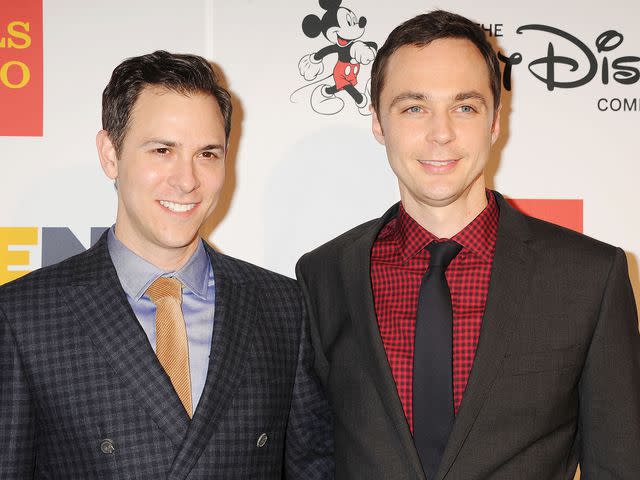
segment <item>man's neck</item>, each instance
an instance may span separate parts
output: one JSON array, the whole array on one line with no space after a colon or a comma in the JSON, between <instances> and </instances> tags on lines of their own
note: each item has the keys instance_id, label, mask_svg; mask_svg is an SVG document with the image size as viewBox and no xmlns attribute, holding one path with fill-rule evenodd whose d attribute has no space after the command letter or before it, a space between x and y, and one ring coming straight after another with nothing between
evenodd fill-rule
<instances>
[{"instance_id":1,"label":"man's neck","mask_svg":"<svg viewBox=\"0 0 640 480\"><path fill-rule=\"evenodd\" d=\"M200 240L199 236L192 242L186 246L169 250L165 248L158 247L148 244L145 249L138 248L138 244L118 235L118 227L116 223L115 233L117 238L131 251L156 267L166 272L176 272L187 263L198 247Z\"/></svg>"},{"instance_id":2,"label":"man's neck","mask_svg":"<svg viewBox=\"0 0 640 480\"><path fill-rule=\"evenodd\" d=\"M163 250L152 256L144 256L137 252L136 253L152 264L166 272L176 272L186 264L197 249L197 243L193 243L185 247L178 249L174 252L169 253Z\"/></svg>"},{"instance_id":3,"label":"man's neck","mask_svg":"<svg viewBox=\"0 0 640 480\"><path fill-rule=\"evenodd\" d=\"M445 205L432 205L418 201L413 196L401 194L402 203L405 210L416 222L433 235L439 238L451 238L461 231L483 211L487 204L484 182L478 182L473 185L457 199Z\"/></svg>"}]
</instances>

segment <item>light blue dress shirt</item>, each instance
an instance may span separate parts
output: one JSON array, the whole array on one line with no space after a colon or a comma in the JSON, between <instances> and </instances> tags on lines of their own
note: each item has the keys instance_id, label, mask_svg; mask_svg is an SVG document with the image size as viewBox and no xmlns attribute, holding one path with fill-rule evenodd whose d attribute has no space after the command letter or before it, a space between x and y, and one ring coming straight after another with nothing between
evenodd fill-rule
<instances>
[{"instance_id":1,"label":"light blue dress shirt","mask_svg":"<svg viewBox=\"0 0 640 480\"><path fill-rule=\"evenodd\" d=\"M117 239L112 226L108 233L108 249L119 279L129 302L154 351L156 347L156 330L155 319L156 307L145 293L153 281L162 276L178 278L183 285L183 296L182 309L187 331L192 394L192 411L195 411L203 391L209 364L209 358L212 340L215 305L215 287L214 274L209 257L201 240L193 255L183 267L175 272L165 272L138 256Z\"/></svg>"}]
</instances>

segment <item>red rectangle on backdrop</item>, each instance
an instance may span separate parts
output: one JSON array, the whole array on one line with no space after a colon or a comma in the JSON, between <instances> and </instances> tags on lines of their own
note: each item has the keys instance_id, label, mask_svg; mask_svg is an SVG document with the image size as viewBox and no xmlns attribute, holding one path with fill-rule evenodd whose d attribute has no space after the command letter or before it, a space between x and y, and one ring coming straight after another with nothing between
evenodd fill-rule
<instances>
[{"instance_id":1,"label":"red rectangle on backdrop","mask_svg":"<svg viewBox=\"0 0 640 480\"><path fill-rule=\"evenodd\" d=\"M0 10L0 136L42 136L43 132L43 37L42 0L3 1Z\"/></svg>"},{"instance_id":2,"label":"red rectangle on backdrop","mask_svg":"<svg viewBox=\"0 0 640 480\"><path fill-rule=\"evenodd\" d=\"M518 210L526 214L582 233L583 231L583 199L512 199L510 198L506 200Z\"/></svg>"}]
</instances>

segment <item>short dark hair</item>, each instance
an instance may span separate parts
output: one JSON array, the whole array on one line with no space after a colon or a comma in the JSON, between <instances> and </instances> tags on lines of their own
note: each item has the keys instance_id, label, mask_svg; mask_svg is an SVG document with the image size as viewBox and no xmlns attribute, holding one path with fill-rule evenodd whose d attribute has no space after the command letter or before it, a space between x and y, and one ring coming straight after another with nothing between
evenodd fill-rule
<instances>
[{"instance_id":1,"label":"short dark hair","mask_svg":"<svg viewBox=\"0 0 640 480\"><path fill-rule=\"evenodd\" d=\"M436 10L426 14L422 14L404 22L393 30L377 54L372 67L371 78L371 100L374 110L378 112L381 92L384 86L386 67L392 54L401 47L407 45L423 47L438 39L449 38L459 38L469 40L476 46L483 57L487 66L490 78L490 85L494 100L494 110L497 110L500 104L501 86L501 78L499 62L496 53L488 41L482 28L470 20L460 15L442 10Z\"/></svg>"},{"instance_id":2,"label":"short dark hair","mask_svg":"<svg viewBox=\"0 0 640 480\"><path fill-rule=\"evenodd\" d=\"M229 92L220 85L218 78L210 63L201 56L186 54L175 54L160 50L149 54L128 58L115 68L102 96L102 128L107 131L117 153L119 154L128 128L133 107L141 91L148 86L157 86L186 95L196 93L208 94L214 97L218 104L224 120L225 138L228 143L231 126L232 105Z\"/></svg>"}]
</instances>

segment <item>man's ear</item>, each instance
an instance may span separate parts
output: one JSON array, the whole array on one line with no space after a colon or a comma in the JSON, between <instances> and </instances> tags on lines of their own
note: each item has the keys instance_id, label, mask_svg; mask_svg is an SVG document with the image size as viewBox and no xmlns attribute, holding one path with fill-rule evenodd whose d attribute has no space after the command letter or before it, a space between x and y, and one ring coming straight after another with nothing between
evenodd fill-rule
<instances>
[{"instance_id":1,"label":"man's ear","mask_svg":"<svg viewBox=\"0 0 640 480\"><path fill-rule=\"evenodd\" d=\"M377 113L371 104L369 108L372 115L372 131L375 138L381 145L385 145L384 133Z\"/></svg>"},{"instance_id":2,"label":"man's ear","mask_svg":"<svg viewBox=\"0 0 640 480\"><path fill-rule=\"evenodd\" d=\"M118 160L116 151L107 131L105 130L100 130L96 136L96 145L101 166L108 178L115 181L118 176Z\"/></svg>"},{"instance_id":3,"label":"man's ear","mask_svg":"<svg viewBox=\"0 0 640 480\"><path fill-rule=\"evenodd\" d=\"M493 145L499 137L500 132L501 106L500 104L494 113L491 131L491 144Z\"/></svg>"}]
</instances>

